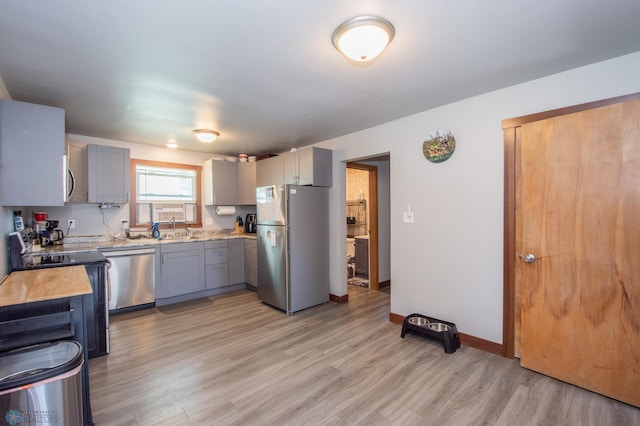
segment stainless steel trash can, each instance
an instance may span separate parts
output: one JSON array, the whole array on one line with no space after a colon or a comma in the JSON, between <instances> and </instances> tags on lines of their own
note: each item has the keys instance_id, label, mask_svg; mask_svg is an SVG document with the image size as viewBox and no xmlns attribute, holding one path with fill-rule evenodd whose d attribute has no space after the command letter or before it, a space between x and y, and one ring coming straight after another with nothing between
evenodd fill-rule
<instances>
[{"instance_id":1,"label":"stainless steel trash can","mask_svg":"<svg viewBox=\"0 0 640 426\"><path fill-rule=\"evenodd\" d=\"M59 341L40 344L0 353L0 418L4 418L5 424L16 425L83 425L82 393L82 370L84 359L81 345L74 341Z\"/></svg>"}]
</instances>

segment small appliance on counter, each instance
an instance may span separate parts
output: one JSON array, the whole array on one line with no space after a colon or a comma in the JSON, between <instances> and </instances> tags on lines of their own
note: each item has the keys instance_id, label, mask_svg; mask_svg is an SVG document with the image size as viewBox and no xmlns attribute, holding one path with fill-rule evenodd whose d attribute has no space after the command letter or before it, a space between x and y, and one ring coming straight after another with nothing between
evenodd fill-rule
<instances>
[{"instance_id":1,"label":"small appliance on counter","mask_svg":"<svg viewBox=\"0 0 640 426\"><path fill-rule=\"evenodd\" d=\"M257 225L256 218L256 214L248 214L246 215L245 226L245 232L248 233L256 233L257 228L256 225Z\"/></svg>"}]
</instances>

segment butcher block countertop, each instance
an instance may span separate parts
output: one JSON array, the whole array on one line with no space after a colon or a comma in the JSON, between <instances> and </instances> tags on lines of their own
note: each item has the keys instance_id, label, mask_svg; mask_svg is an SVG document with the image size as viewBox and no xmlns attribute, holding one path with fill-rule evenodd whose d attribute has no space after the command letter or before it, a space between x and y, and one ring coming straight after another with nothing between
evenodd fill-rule
<instances>
[{"instance_id":1,"label":"butcher block countertop","mask_svg":"<svg viewBox=\"0 0 640 426\"><path fill-rule=\"evenodd\" d=\"M75 266L38 269L12 272L0 286L0 307L62 298L83 295L93 293L92 288L84 266L79 265Z\"/></svg>"}]
</instances>

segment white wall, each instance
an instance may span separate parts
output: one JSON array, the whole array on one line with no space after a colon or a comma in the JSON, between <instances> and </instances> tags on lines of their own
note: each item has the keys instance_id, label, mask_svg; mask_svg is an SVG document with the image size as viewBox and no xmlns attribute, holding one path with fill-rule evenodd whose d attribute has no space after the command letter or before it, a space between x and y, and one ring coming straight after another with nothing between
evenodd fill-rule
<instances>
[{"instance_id":1,"label":"white wall","mask_svg":"<svg viewBox=\"0 0 640 426\"><path fill-rule=\"evenodd\" d=\"M316 145L334 150L333 171L334 186L331 190L331 294L342 295L347 293L344 269L346 226L343 216L345 193L345 161L390 152L391 313L406 315L416 312L455 322L461 332L494 342L502 343L503 137L500 120L640 91L640 51L632 54L482 95L410 116L376 127L326 141ZM452 130L457 142L456 152L448 161L438 164L429 163L422 155L422 144L429 134L440 129ZM412 203L415 211L415 224L402 224L402 213L407 203Z\"/></svg>"}]
</instances>

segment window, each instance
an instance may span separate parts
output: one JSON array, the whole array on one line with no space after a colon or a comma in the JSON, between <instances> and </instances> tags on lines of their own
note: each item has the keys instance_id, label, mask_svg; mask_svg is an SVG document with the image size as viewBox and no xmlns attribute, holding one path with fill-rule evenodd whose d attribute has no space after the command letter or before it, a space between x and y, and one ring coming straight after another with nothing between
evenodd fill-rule
<instances>
[{"instance_id":1,"label":"window","mask_svg":"<svg viewBox=\"0 0 640 426\"><path fill-rule=\"evenodd\" d=\"M131 192L134 196L130 204L130 218L133 226L149 226L154 222L158 222L162 225L175 220L177 227L196 226L201 227L201 167L190 165L149 161L134 159L131 162Z\"/></svg>"}]
</instances>

